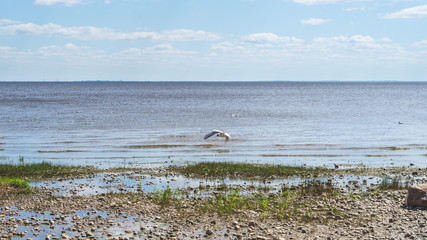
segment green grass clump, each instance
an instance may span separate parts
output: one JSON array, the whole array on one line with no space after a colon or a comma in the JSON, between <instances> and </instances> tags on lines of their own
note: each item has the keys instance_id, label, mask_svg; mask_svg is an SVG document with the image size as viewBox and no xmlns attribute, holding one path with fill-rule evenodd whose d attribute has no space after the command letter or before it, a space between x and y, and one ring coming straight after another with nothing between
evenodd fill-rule
<instances>
[{"instance_id":1,"label":"green grass clump","mask_svg":"<svg viewBox=\"0 0 427 240\"><path fill-rule=\"evenodd\" d=\"M227 177L232 178L263 178L265 179L272 176L279 177L285 177L297 175L303 175L309 172L313 172L320 171L320 168L308 168L304 167L290 166L267 164L232 163L230 162L202 162L182 167L171 166L169 170L175 171L182 174L187 175L194 177L216 177L223 178Z\"/></svg>"},{"instance_id":2,"label":"green grass clump","mask_svg":"<svg viewBox=\"0 0 427 240\"><path fill-rule=\"evenodd\" d=\"M409 184L409 183L404 184L401 179L402 178L396 177L392 178L384 177L378 187L379 190L396 190L407 189Z\"/></svg>"},{"instance_id":3,"label":"green grass clump","mask_svg":"<svg viewBox=\"0 0 427 240\"><path fill-rule=\"evenodd\" d=\"M169 186L167 186L167 188L163 190L159 190L155 191L152 195L152 197L154 201L155 202L163 206L164 206L173 200L177 200L177 196L176 198L177 193L171 190Z\"/></svg>"},{"instance_id":4,"label":"green grass clump","mask_svg":"<svg viewBox=\"0 0 427 240\"><path fill-rule=\"evenodd\" d=\"M90 167L72 166L58 165L54 165L50 163L45 162L39 163L25 163L24 164L22 160L21 163L16 165L6 164L0 164L0 177L26 178L35 180L52 178L53 177L65 177L76 176L82 174L87 174L95 172L95 169Z\"/></svg>"},{"instance_id":5,"label":"green grass clump","mask_svg":"<svg viewBox=\"0 0 427 240\"><path fill-rule=\"evenodd\" d=\"M23 193L25 194L33 192L31 187L26 180L17 178L1 177L0 178L0 189L3 189L8 187L9 186L15 189L17 193ZM5 191L0 191L3 192Z\"/></svg>"}]
</instances>

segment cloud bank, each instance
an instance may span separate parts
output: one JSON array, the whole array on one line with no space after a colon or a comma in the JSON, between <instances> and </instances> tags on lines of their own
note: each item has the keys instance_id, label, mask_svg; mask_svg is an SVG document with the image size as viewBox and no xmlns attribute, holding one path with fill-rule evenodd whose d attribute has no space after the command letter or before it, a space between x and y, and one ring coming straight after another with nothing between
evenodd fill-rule
<instances>
[{"instance_id":1,"label":"cloud bank","mask_svg":"<svg viewBox=\"0 0 427 240\"><path fill-rule=\"evenodd\" d=\"M41 25L30 23L16 23L11 20L2 20L3 25L0 25L0 35L42 35L46 36L70 38L80 40L141 40L164 41L206 41L217 40L221 38L218 34L208 32L201 30L181 29L162 31L164 32L118 32L108 28L101 28L90 26L81 26L65 27L58 24L52 23Z\"/></svg>"}]
</instances>

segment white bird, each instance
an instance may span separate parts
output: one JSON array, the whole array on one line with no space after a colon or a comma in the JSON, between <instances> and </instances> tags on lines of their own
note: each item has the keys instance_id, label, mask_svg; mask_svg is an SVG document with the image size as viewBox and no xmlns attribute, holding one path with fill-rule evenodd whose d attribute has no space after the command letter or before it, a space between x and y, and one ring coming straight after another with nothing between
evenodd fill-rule
<instances>
[{"instance_id":1,"label":"white bird","mask_svg":"<svg viewBox=\"0 0 427 240\"><path fill-rule=\"evenodd\" d=\"M230 139L230 135L229 134L219 130L212 130L211 132L206 135L205 136L204 138L205 140L214 135L218 136L219 137L223 137L225 138L225 142L226 142Z\"/></svg>"}]
</instances>

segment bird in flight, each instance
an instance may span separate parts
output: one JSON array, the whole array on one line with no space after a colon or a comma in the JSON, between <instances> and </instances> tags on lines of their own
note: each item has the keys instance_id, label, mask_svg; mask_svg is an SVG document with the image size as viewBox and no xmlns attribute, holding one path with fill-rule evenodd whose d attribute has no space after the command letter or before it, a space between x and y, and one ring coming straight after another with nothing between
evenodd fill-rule
<instances>
[{"instance_id":1,"label":"bird in flight","mask_svg":"<svg viewBox=\"0 0 427 240\"><path fill-rule=\"evenodd\" d=\"M229 134L219 130L212 130L211 132L206 135L205 136L204 138L205 140L209 138L210 137L215 135L219 137L223 137L225 138L225 142L226 142L230 139L230 135Z\"/></svg>"}]
</instances>

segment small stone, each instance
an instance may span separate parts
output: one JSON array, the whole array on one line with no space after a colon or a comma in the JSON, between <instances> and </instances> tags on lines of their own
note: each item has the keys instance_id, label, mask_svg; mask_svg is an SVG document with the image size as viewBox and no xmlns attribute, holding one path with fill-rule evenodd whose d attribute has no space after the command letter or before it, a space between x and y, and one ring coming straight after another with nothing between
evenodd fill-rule
<instances>
[{"instance_id":1,"label":"small stone","mask_svg":"<svg viewBox=\"0 0 427 240\"><path fill-rule=\"evenodd\" d=\"M213 231L211 229L207 229L209 230L206 230L206 235L210 236L213 235Z\"/></svg>"},{"instance_id":2,"label":"small stone","mask_svg":"<svg viewBox=\"0 0 427 240\"><path fill-rule=\"evenodd\" d=\"M249 222L248 226L251 227L255 227L256 225L256 223L252 221L250 222Z\"/></svg>"},{"instance_id":3,"label":"small stone","mask_svg":"<svg viewBox=\"0 0 427 240\"><path fill-rule=\"evenodd\" d=\"M86 232L86 236L89 238L94 238L95 237L93 233L91 232Z\"/></svg>"}]
</instances>

